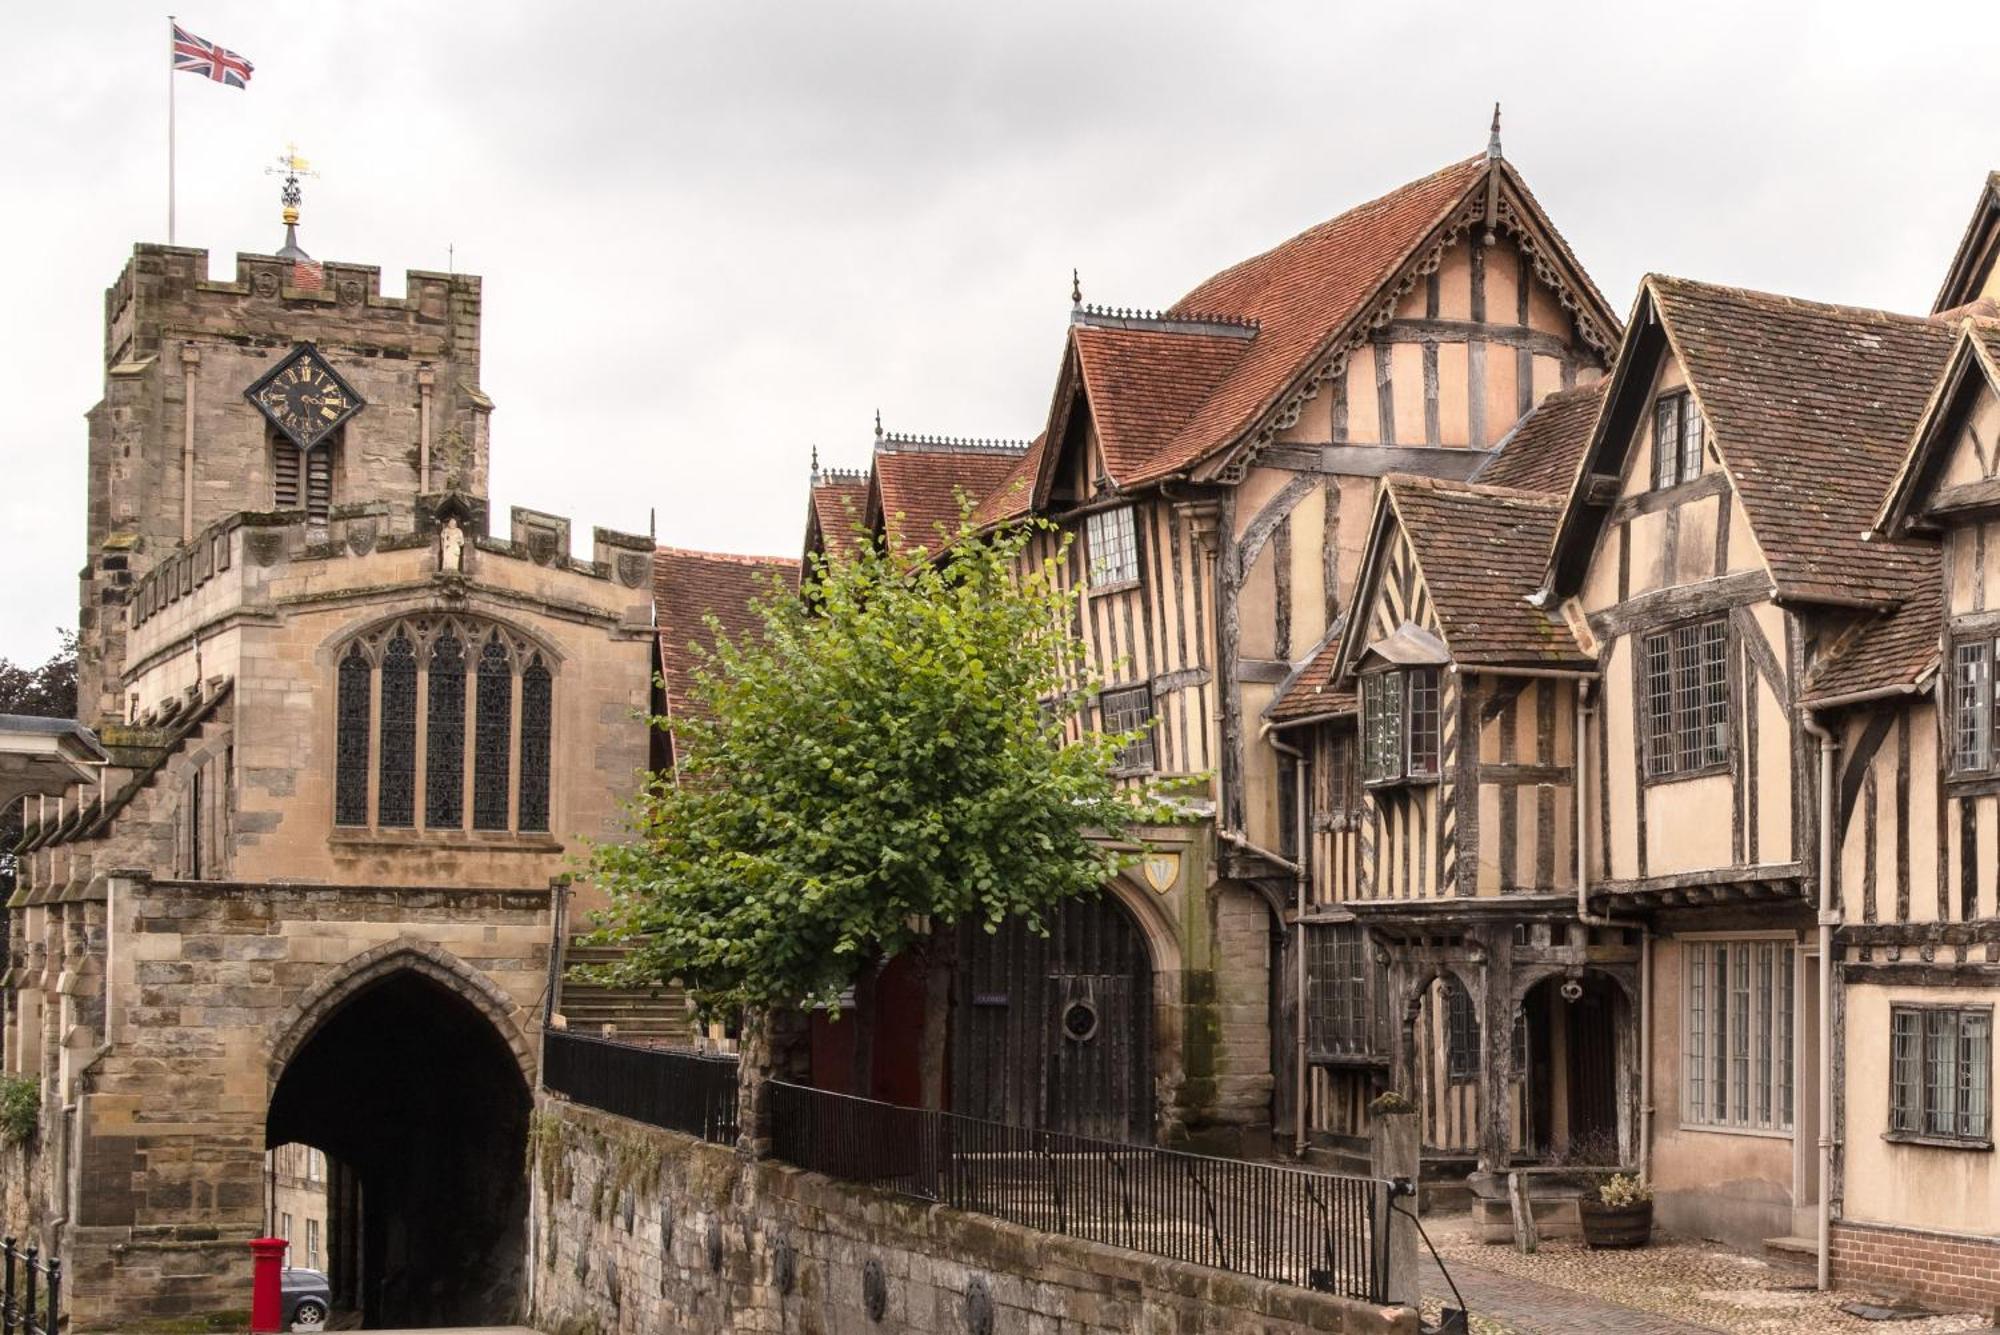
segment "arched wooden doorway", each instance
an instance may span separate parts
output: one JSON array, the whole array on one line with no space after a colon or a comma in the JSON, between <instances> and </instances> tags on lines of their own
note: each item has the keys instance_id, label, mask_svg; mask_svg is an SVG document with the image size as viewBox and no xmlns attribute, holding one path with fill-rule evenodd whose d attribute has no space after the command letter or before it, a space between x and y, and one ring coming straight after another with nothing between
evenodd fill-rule
<instances>
[{"instance_id":1,"label":"arched wooden doorway","mask_svg":"<svg viewBox=\"0 0 2000 1335\"><path fill-rule=\"evenodd\" d=\"M1048 916L1048 936L1037 936L1021 919L1009 920L991 935L974 923L962 927L953 999L952 1109L963 1115L1110 1139L1151 1139L1154 1115L1152 1081L1153 981L1150 959L1139 926L1113 893L1108 892L1066 902Z\"/></svg>"}]
</instances>

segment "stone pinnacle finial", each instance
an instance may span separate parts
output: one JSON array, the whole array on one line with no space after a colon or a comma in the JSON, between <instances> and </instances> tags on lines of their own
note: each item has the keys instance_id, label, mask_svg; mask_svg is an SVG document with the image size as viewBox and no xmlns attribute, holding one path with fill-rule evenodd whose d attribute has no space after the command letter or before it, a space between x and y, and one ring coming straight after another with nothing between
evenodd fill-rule
<instances>
[{"instance_id":1,"label":"stone pinnacle finial","mask_svg":"<svg viewBox=\"0 0 2000 1335\"><path fill-rule=\"evenodd\" d=\"M1499 160L1502 156L1501 127L1501 104L1496 100L1492 117L1487 154L1489 161Z\"/></svg>"},{"instance_id":2,"label":"stone pinnacle finial","mask_svg":"<svg viewBox=\"0 0 2000 1335\"><path fill-rule=\"evenodd\" d=\"M1080 308L1082 303L1079 270L1073 267L1072 274L1072 291L1071 296L1073 307Z\"/></svg>"},{"instance_id":3,"label":"stone pinnacle finial","mask_svg":"<svg viewBox=\"0 0 2000 1335\"><path fill-rule=\"evenodd\" d=\"M884 433L881 413L879 408L875 410L874 431L875 438L879 441L883 438Z\"/></svg>"},{"instance_id":4,"label":"stone pinnacle finial","mask_svg":"<svg viewBox=\"0 0 2000 1335\"><path fill-rule=\"evenodd\" d=\"M811 480L816 483L819 479L820 469L817 447L815 443L811 448L810 471Z\"/></svg>"}]
</instances>

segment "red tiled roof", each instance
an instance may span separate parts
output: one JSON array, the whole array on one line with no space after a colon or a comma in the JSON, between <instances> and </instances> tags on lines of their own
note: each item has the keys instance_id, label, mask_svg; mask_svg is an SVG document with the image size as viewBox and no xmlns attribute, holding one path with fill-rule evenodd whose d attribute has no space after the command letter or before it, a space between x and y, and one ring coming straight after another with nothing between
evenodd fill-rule
<instances>
[{"instance_id":1,"label":"red tiled roof","mask_svg":"<svg viewBox=\"0 0 2000 1335\"><path fill-rule=\"evenodd\" d=\"M1071 337L1106 470L1119 483L1144 471L1219 382L1244 358L1253 341L1243 336L1198 332L1170 327L1140 328L1082 323L1072 326Z\"/></svg>"},{"instance_id":2,"label":"red tiled roof","mask_svg":"<svg viewBox=\"0 0 2000 1335\"><path fill-rule=\"evenodd\" d=\"M1357 704L1355 693L1350 689L1333 690L1331 683L1332 674L1338 658L1343 623L1338 621L1327 637L1306 662L1283 686L1278 695L1265 711L1265 717L1278 724L1296 723L1304 720L1354 712Z\"/></svg>"},{"instance_id":3,"label":"red tiled roof","mask_svg":"<svg viewBox=\"0 0 2000 1335\"><path fill-rule=\"evenodd\" d=\"M1283 394L1336 334L1346 327L1483 176L1489 162L1482 153L1451 165L1347 212L1204 281L1173 307L1169 315L1214 313L1256 320L1260 329L1243 354L1179 431L1129 482L1156 480L1182 470L1232 442Z\"/></svg>"},{"instance_id":4,"label":"red tiled roof","mask_svg":"<svg viewBox=\"0 0 2000 1335\"><path fill-rule=\"evenodd\" d=\"M1781 592L1804 598L1905 600L1926 564L1912 545L1864 541L1950 353L1956 332L1948 323L1872 310L1837 306L1654 275L1645 281L1713 432L1713 436Z\"/></svg>"},{"instance_id":5,"label":"red tiled roof","mask_svg":"<svg viewBox=\"0 0 2000 1335\"><path fill-rule=\"evenodd\" d=\"M1483 484L1544 493L1567 493L1573 483L1602 406L1609 377L1546 397L1501 443L1494 458L1482 467L1477 480Z\"/></svg>"},{"instance_id":6,"label":"red tiled roof","mask_svg":"<svg viewBox=\"0 0 2000 1335\"><path fill-rule=\"evenodd\" d=\"M693 708L694 669L701 660L694 644L711 651L716 641L706 619L712 613L726 637L756 634L761 624L751 604L770 593L775 576L795 588L801 563L791 558L718 554L663 547L654 552L654 590L657 631L670 717L686 716Z\"/></svg>"},{"instance_id":7,"label":"red tiled roof","mask_svg":"<svg viewBox=\"0 0 2000 1335\"><path fill-rule=\"evenodd\" d=\"M879 521L892 548L935 552L945 538L957 533L962 514L960 494L975 505L1005 479L1022 459L1020 452L990 448L924 447L920 445L899 445L877 451L869 510L870 523Z\"/></svg>"},{"instance_id":8,"label":"red tiled roof","mask_svg":"<svg viewBox=\"0 0 2000 1335\"><path fill-rule=\"evenodd\" d=\"M1045 450L1046 434L1036 436L1024 455L1018 459L1003 478L987 492L975 509L973 519L975 526L984 529L1023 518L1030 512L1033 489Z\"/></svg>"},{"instance_id":9,"label":"red tiled roof","mask_svg":"<svg viewBox=\"0 0 2000 1335\"><path fill-rule=\"evenodd\" d=\"M1942 620L1942 586L1939 548L1929 543L1908 544L1913 561L1924 571L1911 581L1909 597L1892 612L1869 620L1836 642L1809 672L1802 702L1809 706L1842 696L1912 687L1939 663Z\"/></svg>"},{"instance_id":10,"label":"red tiled roof","mask_svg":"<svg viewBox=\"0 0 2000 1335\"><path fill-rule=\"evenodd\" d=\"M824 477L812 484L809 501L809 544L813 534L817 534L822 548L830 560L837 560L851 553L861 542L869 487L868 475L857 472Z\"/></svg>"},{"instance_id":11,"label":"red tiled roof","mask_svg":"<svg viewBox=\"0 0 2000 1335\"><path fill-rule=\"evenodd\" d=\"M1539 587L1565 496L1403 475L1386 478L1386 491L1401 528L1412 547L1444 640L1455 664L1468 667L1545 666L1583 667L1592 664L1561 619L1525 601Z\"/></svg>"}]
</instances>

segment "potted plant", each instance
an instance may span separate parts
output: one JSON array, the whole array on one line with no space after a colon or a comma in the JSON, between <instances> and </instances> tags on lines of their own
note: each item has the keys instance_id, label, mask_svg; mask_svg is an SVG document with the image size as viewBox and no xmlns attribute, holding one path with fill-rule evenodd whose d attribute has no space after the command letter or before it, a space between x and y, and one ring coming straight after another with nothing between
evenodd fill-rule
<instances>
[{"instance_id":1,"label":"potted plant","mask_svg":"<svg viewBox=\"0 0 2000 1335\"><path fill-rule=\"evenodd\" d=\"M1613 1175L1599 1186L1596 1201L1587 1194L1578 1200L1579 1221L1584 1242L1591 1248L1635 1248L1648 1244L1652 1227L1653 1201L1651 1188L1632 1175L1620 1173Z\"/></svg>"}]
</instances>

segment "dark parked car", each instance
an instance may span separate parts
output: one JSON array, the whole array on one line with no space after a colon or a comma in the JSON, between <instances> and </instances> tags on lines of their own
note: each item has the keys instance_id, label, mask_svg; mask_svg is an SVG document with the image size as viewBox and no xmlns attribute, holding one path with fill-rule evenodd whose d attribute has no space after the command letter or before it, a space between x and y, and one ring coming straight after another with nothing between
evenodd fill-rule
<instances>
[{"instance_id":1,"label":"dark parked car","mask_svg":"<svg viewBox=\"0 0 2000 1335\"><path fill-rule=\"evenodd\" d=\"M330 1309L330 1284L325 1274L316 1270L293 1267L283 1271L282 1292L283 1324L288 1329L295 1326L318 1326L324 1324Z\"/></svg>"}]
</instances>

